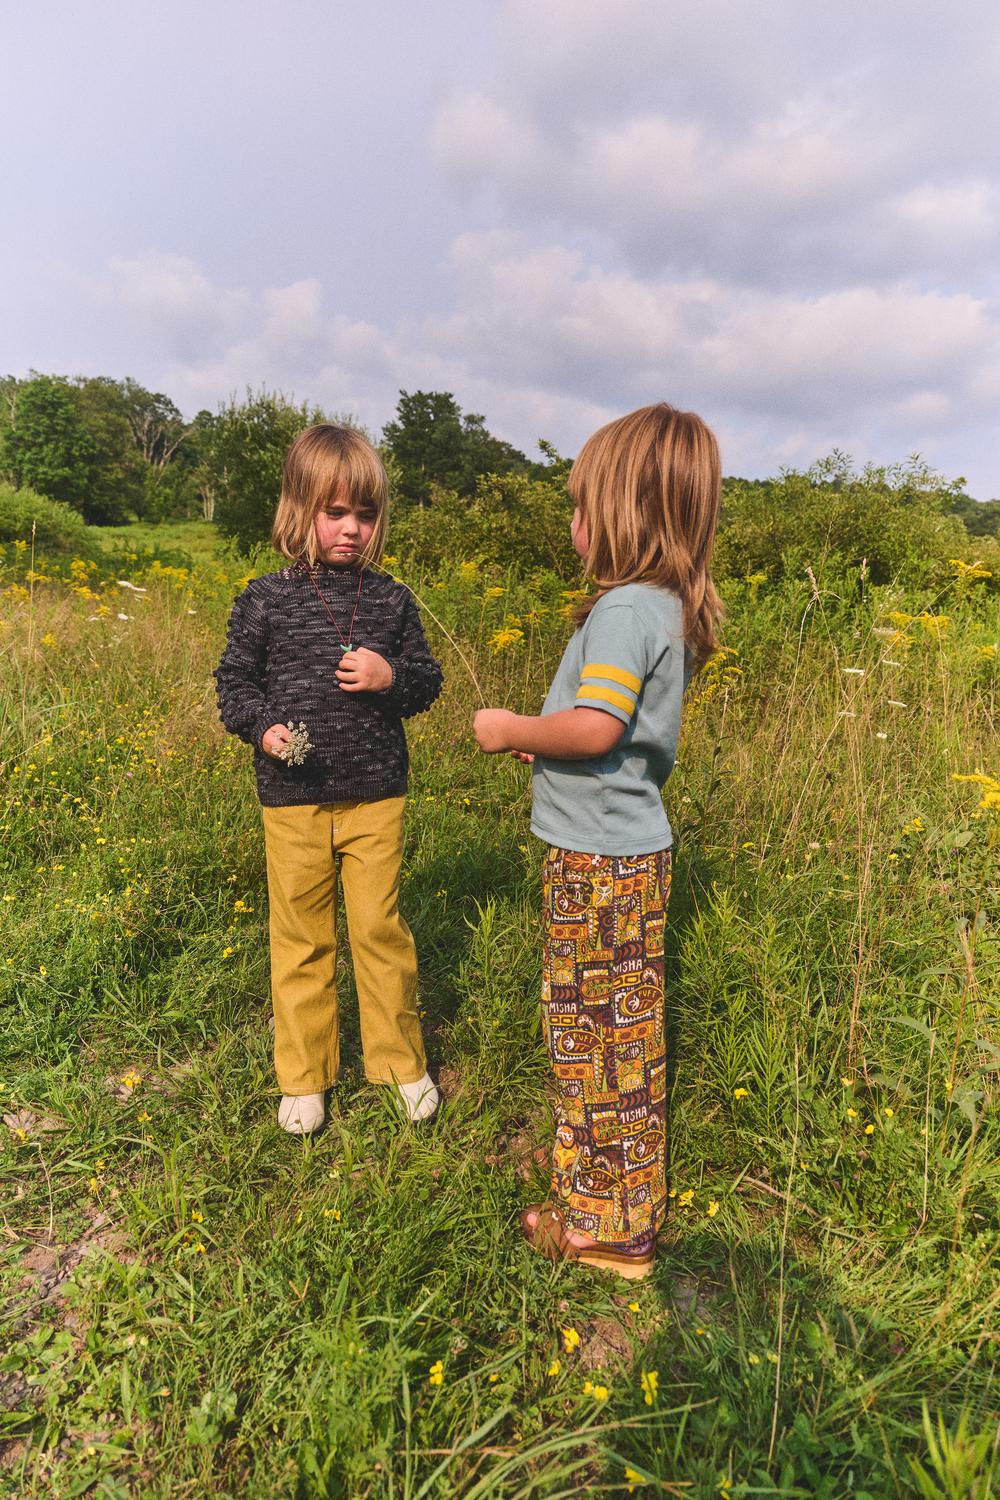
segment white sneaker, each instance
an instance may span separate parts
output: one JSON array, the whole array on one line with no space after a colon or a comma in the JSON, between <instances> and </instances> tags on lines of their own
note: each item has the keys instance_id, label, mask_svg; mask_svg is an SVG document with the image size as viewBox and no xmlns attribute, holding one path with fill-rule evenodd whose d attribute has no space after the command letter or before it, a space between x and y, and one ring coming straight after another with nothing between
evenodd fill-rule
<instances>
[{"instance_id":1,"label":"white sneaker","mask_svg":"<svg viewBox=\"0 0 1000 1500\"><path fill-rule=\"evenodd\" d=\"M283 1096L278 1110L278 1125L289 1133L298 1135L309 1134L319 1129L326 1122L324 1093L302 1096Z\"/></svg>"},{"instance_id":2,"label":"white sneaker","mask_svg":"<svg viewBox=\"0 0 1000 1500\"><path fill-rule=\"evenodd\" d=\"M399 1083L395 1085L397 1093L411 1122L421 1121L434 1115L439 1103L439 1092L429 1075L425 1073L421 1079L412 1083Z\"/></svg>"}]
</instances>

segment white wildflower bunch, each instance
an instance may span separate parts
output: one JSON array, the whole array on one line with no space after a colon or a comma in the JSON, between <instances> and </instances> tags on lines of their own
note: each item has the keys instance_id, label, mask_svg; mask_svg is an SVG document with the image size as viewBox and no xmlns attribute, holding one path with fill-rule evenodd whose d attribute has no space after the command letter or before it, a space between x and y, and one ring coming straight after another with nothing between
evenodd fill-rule
<instances>
[{"instance_id":1,"label":"white wildflower bunch","mask_svg":"<svg viewBox=\"0 0 1000 1500\"><path fill-rule=\"evenodd\" d=\"M290 765L300 765L304 763L308 754L313 748L305 723L300 721L297 728L292 720L285 725L290 732L289 738L280 754L280 758Z\"/></svg>"}]
</instances>

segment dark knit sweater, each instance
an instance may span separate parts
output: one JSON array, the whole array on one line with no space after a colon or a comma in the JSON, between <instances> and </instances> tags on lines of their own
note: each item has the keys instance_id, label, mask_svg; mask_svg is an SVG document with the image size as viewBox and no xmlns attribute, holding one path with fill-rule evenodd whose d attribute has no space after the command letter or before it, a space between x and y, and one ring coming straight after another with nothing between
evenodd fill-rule
<instances>
[{"instance_id":1,"label":"dark knit sweater","mask_svg":"<svg viewBox=\"0 0 1000 1500\"><path fill-rule=\"evenodd\" d=\"M334 676L343 654L339 637L303 565L253 579L232 606L226 646L215 674L220 715L226 728L253 746L258 795L265 807L381 799L406 793L408 757L402 719L427 709L440 693L442 674L438 663L430 654L413 597L401 583L367 570L358 596L358 571L319 565L313 575L346 641L357 597L357 615L350 642L384 656L393 670L392 685L379 692L344 692ZM304 722L313 747L301 766L290 766L263 753L260 740L271 725Z\"/></svg>"}]
</instances>

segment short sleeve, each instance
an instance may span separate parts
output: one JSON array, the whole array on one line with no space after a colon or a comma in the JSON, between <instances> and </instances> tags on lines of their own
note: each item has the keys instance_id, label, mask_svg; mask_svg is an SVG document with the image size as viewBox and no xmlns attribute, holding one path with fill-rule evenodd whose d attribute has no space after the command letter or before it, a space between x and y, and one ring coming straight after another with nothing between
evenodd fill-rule
<instances>
[{"instance_id":1,"label":"short sleeve","mask_svg":"<svg viewBox=\"0 0 1000 1500\"><path fill-rule=\"evenodd\" d=\"M614 716L627 725L633 718L647 672L648 646L643 619L638 611L625 603L595 608L584 625L583 658L574 706L598 709Z\"/></svg>"}]
</instances>

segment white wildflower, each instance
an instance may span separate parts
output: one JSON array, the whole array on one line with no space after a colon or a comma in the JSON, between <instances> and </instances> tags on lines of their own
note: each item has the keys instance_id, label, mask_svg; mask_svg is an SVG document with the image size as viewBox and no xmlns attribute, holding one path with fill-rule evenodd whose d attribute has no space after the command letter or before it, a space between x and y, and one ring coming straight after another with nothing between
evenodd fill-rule
<instances>
[{"instance_id":1,"label":"white wildflower","mask_svg":"<svg viewBox=\"0 0 1000 1500\"><path fill-rule=\"evenodd\" d=\"M296 728L294 721L288 721L287 727L290 732L289 738L284 747L279 753L279 757L290 765L299 765L303 764L309 752L313 747L305 724L301 720Z\"/></svg>"},{"instance_id":2,"label":"white wildflower","mask_svg":"<svg viewBox=\"0 0 1000 1500\"><path fill-rule=\"evenodd\" d=\"M128 589L133 592L140 594L146 593L147 589L134 584L129 581L119 579L117 582L119 586Z\"/></svg>"},{"instance_id":3,"label":"white wildflower","mask_svg":"<svg viewBox=\"0 0 1000 1500\"><path fill-rule=\"evenodd\" d=\"M853 675L864 676L864 669L853 667L846 667L842 669L845 675Z\"/></svg>"}]
</instances>

